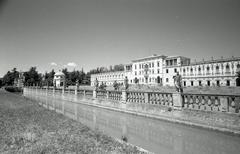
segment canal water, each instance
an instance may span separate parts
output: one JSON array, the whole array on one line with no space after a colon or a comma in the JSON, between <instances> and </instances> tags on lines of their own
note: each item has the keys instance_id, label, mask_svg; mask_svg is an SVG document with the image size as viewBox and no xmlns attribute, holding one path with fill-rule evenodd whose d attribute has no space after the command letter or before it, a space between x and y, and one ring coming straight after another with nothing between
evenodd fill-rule
<instances>
[{"instance_id":1,"label":"canal water","mask_svg":"<svg viewBox=\"0 0 240 154\"><path fill-rule=\"evenodd\" d=\"M84 124L93 129L100 130L106 134L119 139L125 138L130 143L136 145L154 153L163 154L203 154L240 154L240 137L235 136L219 132L198 128L188 126L144 117L134 115L110 110L82 104L81 103L82 98L74 96L74 94L69 94L61 95L61 93L56 93L54 94L38 90L25 90L24 95L27 97L37 101L42 105L51 109L55 108L57 112L59 112Z\"/></svg>"}]
</instances>

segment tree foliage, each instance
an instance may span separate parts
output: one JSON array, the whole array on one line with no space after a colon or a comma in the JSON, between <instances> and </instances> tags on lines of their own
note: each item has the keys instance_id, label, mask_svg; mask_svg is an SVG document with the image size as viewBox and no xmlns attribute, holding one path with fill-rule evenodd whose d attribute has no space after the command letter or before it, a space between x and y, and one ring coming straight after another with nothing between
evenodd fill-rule
<instances>
[{"instance_id":1,"label":"tree foliage","mask_svg":"<svg viewBox=\"0 0 240 154\"><path fill-rule=\"evenodd\" d=\"M2 79L2 84L6 86L13 86L14 84L14 80L18 78L19 74L19 73L16 68L11 69L13 70L7 72Z\"/></svg>"},{"instance_id":2,"label":"tree foliage","mask_svg":"<svg viewBox=\"0 0 240 154\"><path fill-rule=\"evenodd\" d=\"M86 84L90 83L90 81L89 83L90 79L91 78L87 78L86 75L83 70L79 71L74 70L71 72L68 71L67 68L66 68L61 71L65 74L65 78L67 86L74 85L75 85L78 80L79 85L80 84ZM89 81L87 80L89 79Z\"/></svg>"},{"instance_id":3,"label":"tree foliage","mask_svg":"<svg viewBox=\"0 0 240 154\"><path fill-rule=\"evenodd\" d=\"M111 66L110 64L109 68L105 67L97 67L96 69L92 69L88 72L91 74L103 73L108 72L125 71L124 70L124 65L122 64L117 65Z\"/></svg>"},{"instance_id":4,"label":"tree foliage","mask_svg":"<svg viewBox=\"0 0 240 154\"><path fill-rule=\"evenodd\" d=\"M27 85L32 85L30 86L36 85L40 85L42 79L41 74L39 74L36 67L32 67L28 70L30 71L24 72L25 82L24 84Z\"/></svg>"}]
</instances>

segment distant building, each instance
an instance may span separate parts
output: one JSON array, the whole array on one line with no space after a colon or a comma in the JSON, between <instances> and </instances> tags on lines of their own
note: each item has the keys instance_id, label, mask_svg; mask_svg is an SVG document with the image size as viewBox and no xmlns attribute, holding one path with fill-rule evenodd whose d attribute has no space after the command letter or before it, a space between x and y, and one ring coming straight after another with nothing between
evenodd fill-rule
<instances>
[{"instance_id":1,"label":"distant building","mask_svg":"<svg viewBox=\"0 0 240 154\"><path fill-rule=\"evenodd\" d=\"M56 87L58 88L64 86L65 82L65 74L63 72L59 71L60 72L55 73L54 77L54 81L53 81Z\"/></svg>"},{"instance_id":2,"label":"distant building","mask_svg":"<svg viewBox=\"0 0 240 154\"><path fill-rule=\"evenodd\" d=\"M132 63L125 65L125 70L118 72L111 72L95 74L91 74L91 85L93 85L94 80L97 78L99 82L103 82L110 86L115 81L122 83L126 75L129 80L129 84L134 84L137 78L140 84L157 84L165 86L174 86L173 76L175 76L177 72L182 76L183 82L183 86L240 86L239 79L237 79L236 72L240 70L240 58L235 57L223 59L214 60L214 59L207 61L191 62L191 59L186 57L180 56L151 55L153 56L132 60Z\"/></svg>"}]
</instances>

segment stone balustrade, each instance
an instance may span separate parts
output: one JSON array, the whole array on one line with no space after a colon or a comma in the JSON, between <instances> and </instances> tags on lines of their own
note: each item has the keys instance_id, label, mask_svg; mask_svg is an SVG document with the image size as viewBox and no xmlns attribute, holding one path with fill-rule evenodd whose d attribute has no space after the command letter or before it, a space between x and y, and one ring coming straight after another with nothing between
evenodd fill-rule
<instances>
[{"instance_id":1,"label":"stone balustrade","mask_svg":"<svg viewBox=\"0 0 240 154\"><path fill-rule=\"evenodd\" d=\"M107 91L105 90L99 90L95 92L97 93L97 98L99 98L103 99L107 98Z\"/></svg>"},{"instance_id":2,"label":"stone balustrade","mask_svg":"<svg viewBox=\"0 0 240 154\"><path fill-rule=\"evenodd\" d=\"M166 106L173 106L173 97L172 93L164 93L153 92L149 93L149 103L152 104L158 104Z\"/></svg>"},{"instance_id":3,"label":"stone balustrade","mask_svg":"<svg viewBox=\"0 0 240 154\"><path fill-rule=\"evenodd\" d=\"M124 103L134 103L139 104L141 103L153 105L166 106L177 109L184 109L197 110L215 112L240 113L240 95L229 95L207 94L202 94L180 93L173 93L151 92L127 91L99 90L69 89L61 89L45 87L46 88L34 87L26 87L32 89L40 89L47 92L48 94L55 93L62 93L62 94L66 93L70 95L81 95L92 98L97 99L105 99L118 101Z\"/></svg>"},{"instance_id":4,"label":"stone balustrade","mask_svg":"<svg viewBox=\"0 0 240 154\"><path fill-rule=\"evenodd\" d=\"M209 111L220 112L239 113L240 107L240 95L222 95L204 94L182 94L183 100L183 107L188 109L197 110Z\"/></svg>"},{"instance_id":5,"label":"stone balustrade","mask_svg":"<svg viewBox=\"0 0 240 154\"><path fill-rule=\"evenodd\" d=\"M87 96L91 96L92 98L93 94L93 90L85 90L85 95Z\"/></svg>"},{"instance_id":6,"label":"stone balustrade","mask_svg":"<svg viewBox=\"0 0 240 154\"><path fill-rule=\"evenodd\" d=\"M128 91L127 94L127 102L142 103L148 103L148 100L145 100L145 93L143 92L138 92L130 91L132 92Z\"/></svg>"},{"instance_id":7,"label":"stone balustrade","mask_svg":"<svg viewBox=\"0 0 240 154\"><path fill-rule=\"evenodd\" d=\"M121 101L122 96L122 92L120 91L107 91L108 93L108 99L112 100Z\"/></svg>"}]
</instances>

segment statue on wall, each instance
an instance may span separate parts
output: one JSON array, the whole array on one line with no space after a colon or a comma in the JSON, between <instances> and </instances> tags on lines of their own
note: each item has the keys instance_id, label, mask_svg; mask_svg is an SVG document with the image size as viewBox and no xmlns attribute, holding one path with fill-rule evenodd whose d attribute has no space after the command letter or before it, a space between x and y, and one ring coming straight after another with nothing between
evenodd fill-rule
<instances>
[{"instance_id":1,"label":"statue on wall","mask_svg":"<svg viewBox=\"0 0 240 154\"><path fill-rule=\"evenodd\" d=\"M174 78L174 84L177 92L183 92L182 85L182 78L180 74L178 73L180 72L177 72L176 76L172 77Z\"/></svg>"},{"instance_id":2,"label":"statue on wall","mask_svg":"<svg viewBox=\"0 0 240 154\"><path fill-rule=\"evenodd\" d=\"M124 81L123 86L125 90L127 90L129 86L128 81L128 79L126 75Z\"/></svg>"}]
</instances>

